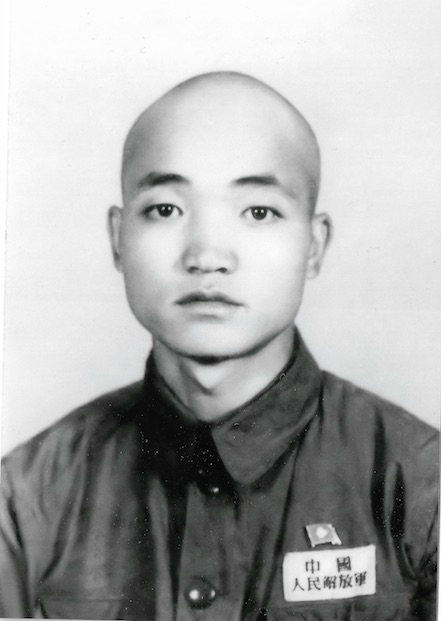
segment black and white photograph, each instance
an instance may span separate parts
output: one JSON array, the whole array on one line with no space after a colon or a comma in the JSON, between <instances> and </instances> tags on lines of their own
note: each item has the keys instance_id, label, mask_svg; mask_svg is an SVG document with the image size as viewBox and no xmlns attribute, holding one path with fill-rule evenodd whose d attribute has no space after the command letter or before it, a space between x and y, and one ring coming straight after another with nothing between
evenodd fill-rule
<instances>
[{"instance_id":1,"label":"black and white photograph","mask_svg":"<svg viewBox=\"0 0 441 621\"><path fill-rule=\"evenodd\" d=\"M125 619L136 621L437 621L437 563L441 394L441 5L434 1L298 0L205 2L201 1L10 0L7 21L5 80L6 166L0 508L0 618Z\"/></svg>"}]
</instances>

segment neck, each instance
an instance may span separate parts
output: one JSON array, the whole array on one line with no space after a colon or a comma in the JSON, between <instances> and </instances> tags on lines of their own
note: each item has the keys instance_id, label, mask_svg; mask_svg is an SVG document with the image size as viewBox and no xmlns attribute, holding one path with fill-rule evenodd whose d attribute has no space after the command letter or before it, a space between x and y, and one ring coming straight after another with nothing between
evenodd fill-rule
<instances>
[{"instance_id":1,"label":"neck","mask_svg":"<svg viewBox=\"0 0 441 621\"><path fill-rule=\"evenodd\" d=\"M204 359L189 357L172 351L162 343L154 341L153 352L156 365L160 374L179 398L192 412L197 419L207 422L213 422L247 402L267 386L286 365L292 354L294 328L290 328L260 350L237 357Z\"/></svg>"}]
</instances>

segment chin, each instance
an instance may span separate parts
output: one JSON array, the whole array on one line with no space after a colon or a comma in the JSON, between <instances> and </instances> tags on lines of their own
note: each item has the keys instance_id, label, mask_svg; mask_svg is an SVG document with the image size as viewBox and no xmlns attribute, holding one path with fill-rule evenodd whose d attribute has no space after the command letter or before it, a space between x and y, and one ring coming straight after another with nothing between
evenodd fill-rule
<instances>
[{"instance_id":1,"label":"chin","mask_svg":"<svg viewBox=\"0 0 441 621\"><path fill-rule=\"evenodd\" d=\"M177 354L203 362L208 364L212 364L230 359L235 359L247 355L248 350L237 347L230 347L224 343L223 344L215 343L212 344L206 343L199 345L192 343L190 344L177 344L172 348Z\"/></svg>"},{"instance_id":2,"label":"chin","mask_svg":"<svg viewBox=\"0 0 441 621\"><path fill-rule=\"evenodd\" d=\"M201 361L209 364L213 364L227 360L241 358L254 354L265 346L271 338L265 339L263 335L254 338L250 335L247 339L242 330L241 334L220 334L212 335L205 333L202 335L192 335L189 330L184 337L181 333L180 337L172 341L168 338L163 339L163 343L170 349L179 355Z\"/></svg>"}]
</instances>

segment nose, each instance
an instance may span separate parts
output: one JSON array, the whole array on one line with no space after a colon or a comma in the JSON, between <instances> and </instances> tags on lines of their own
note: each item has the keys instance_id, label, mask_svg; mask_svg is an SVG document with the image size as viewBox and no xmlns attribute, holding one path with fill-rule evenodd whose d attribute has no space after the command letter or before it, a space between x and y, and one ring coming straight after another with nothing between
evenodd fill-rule
<instances>
[{"instance_id":1,"label":"nose","mask_svg":"<svg viewBox=\"0 0 441 621\"><path fill-rule=\"evenodd\" d=\"M195 274L205 274L219 272L217 273L228 274L234 272L237 267L237 255L233 248L231 232L224 226L215 219L211 220L207 218L203 219L199 218L194 220L189 225L186 243L182 258L183 266L188 273Z\"/></svg>"}]
</instances>

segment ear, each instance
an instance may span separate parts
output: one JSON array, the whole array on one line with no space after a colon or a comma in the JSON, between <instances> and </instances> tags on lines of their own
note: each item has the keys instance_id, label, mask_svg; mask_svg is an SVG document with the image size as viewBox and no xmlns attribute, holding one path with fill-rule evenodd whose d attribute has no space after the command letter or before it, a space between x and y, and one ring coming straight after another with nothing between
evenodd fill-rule
<instances>
[{"instance_id":1,"label":"ear","mask_svg":"<svg viewBox=\"0 0 441 621\"><path fill-rule=\"evenodd\" d=\"M118 271L122 271L120 252L120 233L122 214L122 209L113 205L108 212L107 226L110 239L114 265Z\"/></svg>"},{"instance_id":2,"label":"ear","mask_svg":"<svg viewBox=\"0 0 441 621\"><path fill-rule=\"evenodd\" d=\"M318 275L328 246L332 237L332 230L333 228L331 219L327 214L323 213L324 214L317 214L312 217L311 228L311 241L307 263L307 269L306 274L307 278L313 278Z\"/></svg>"}]
</instances>

